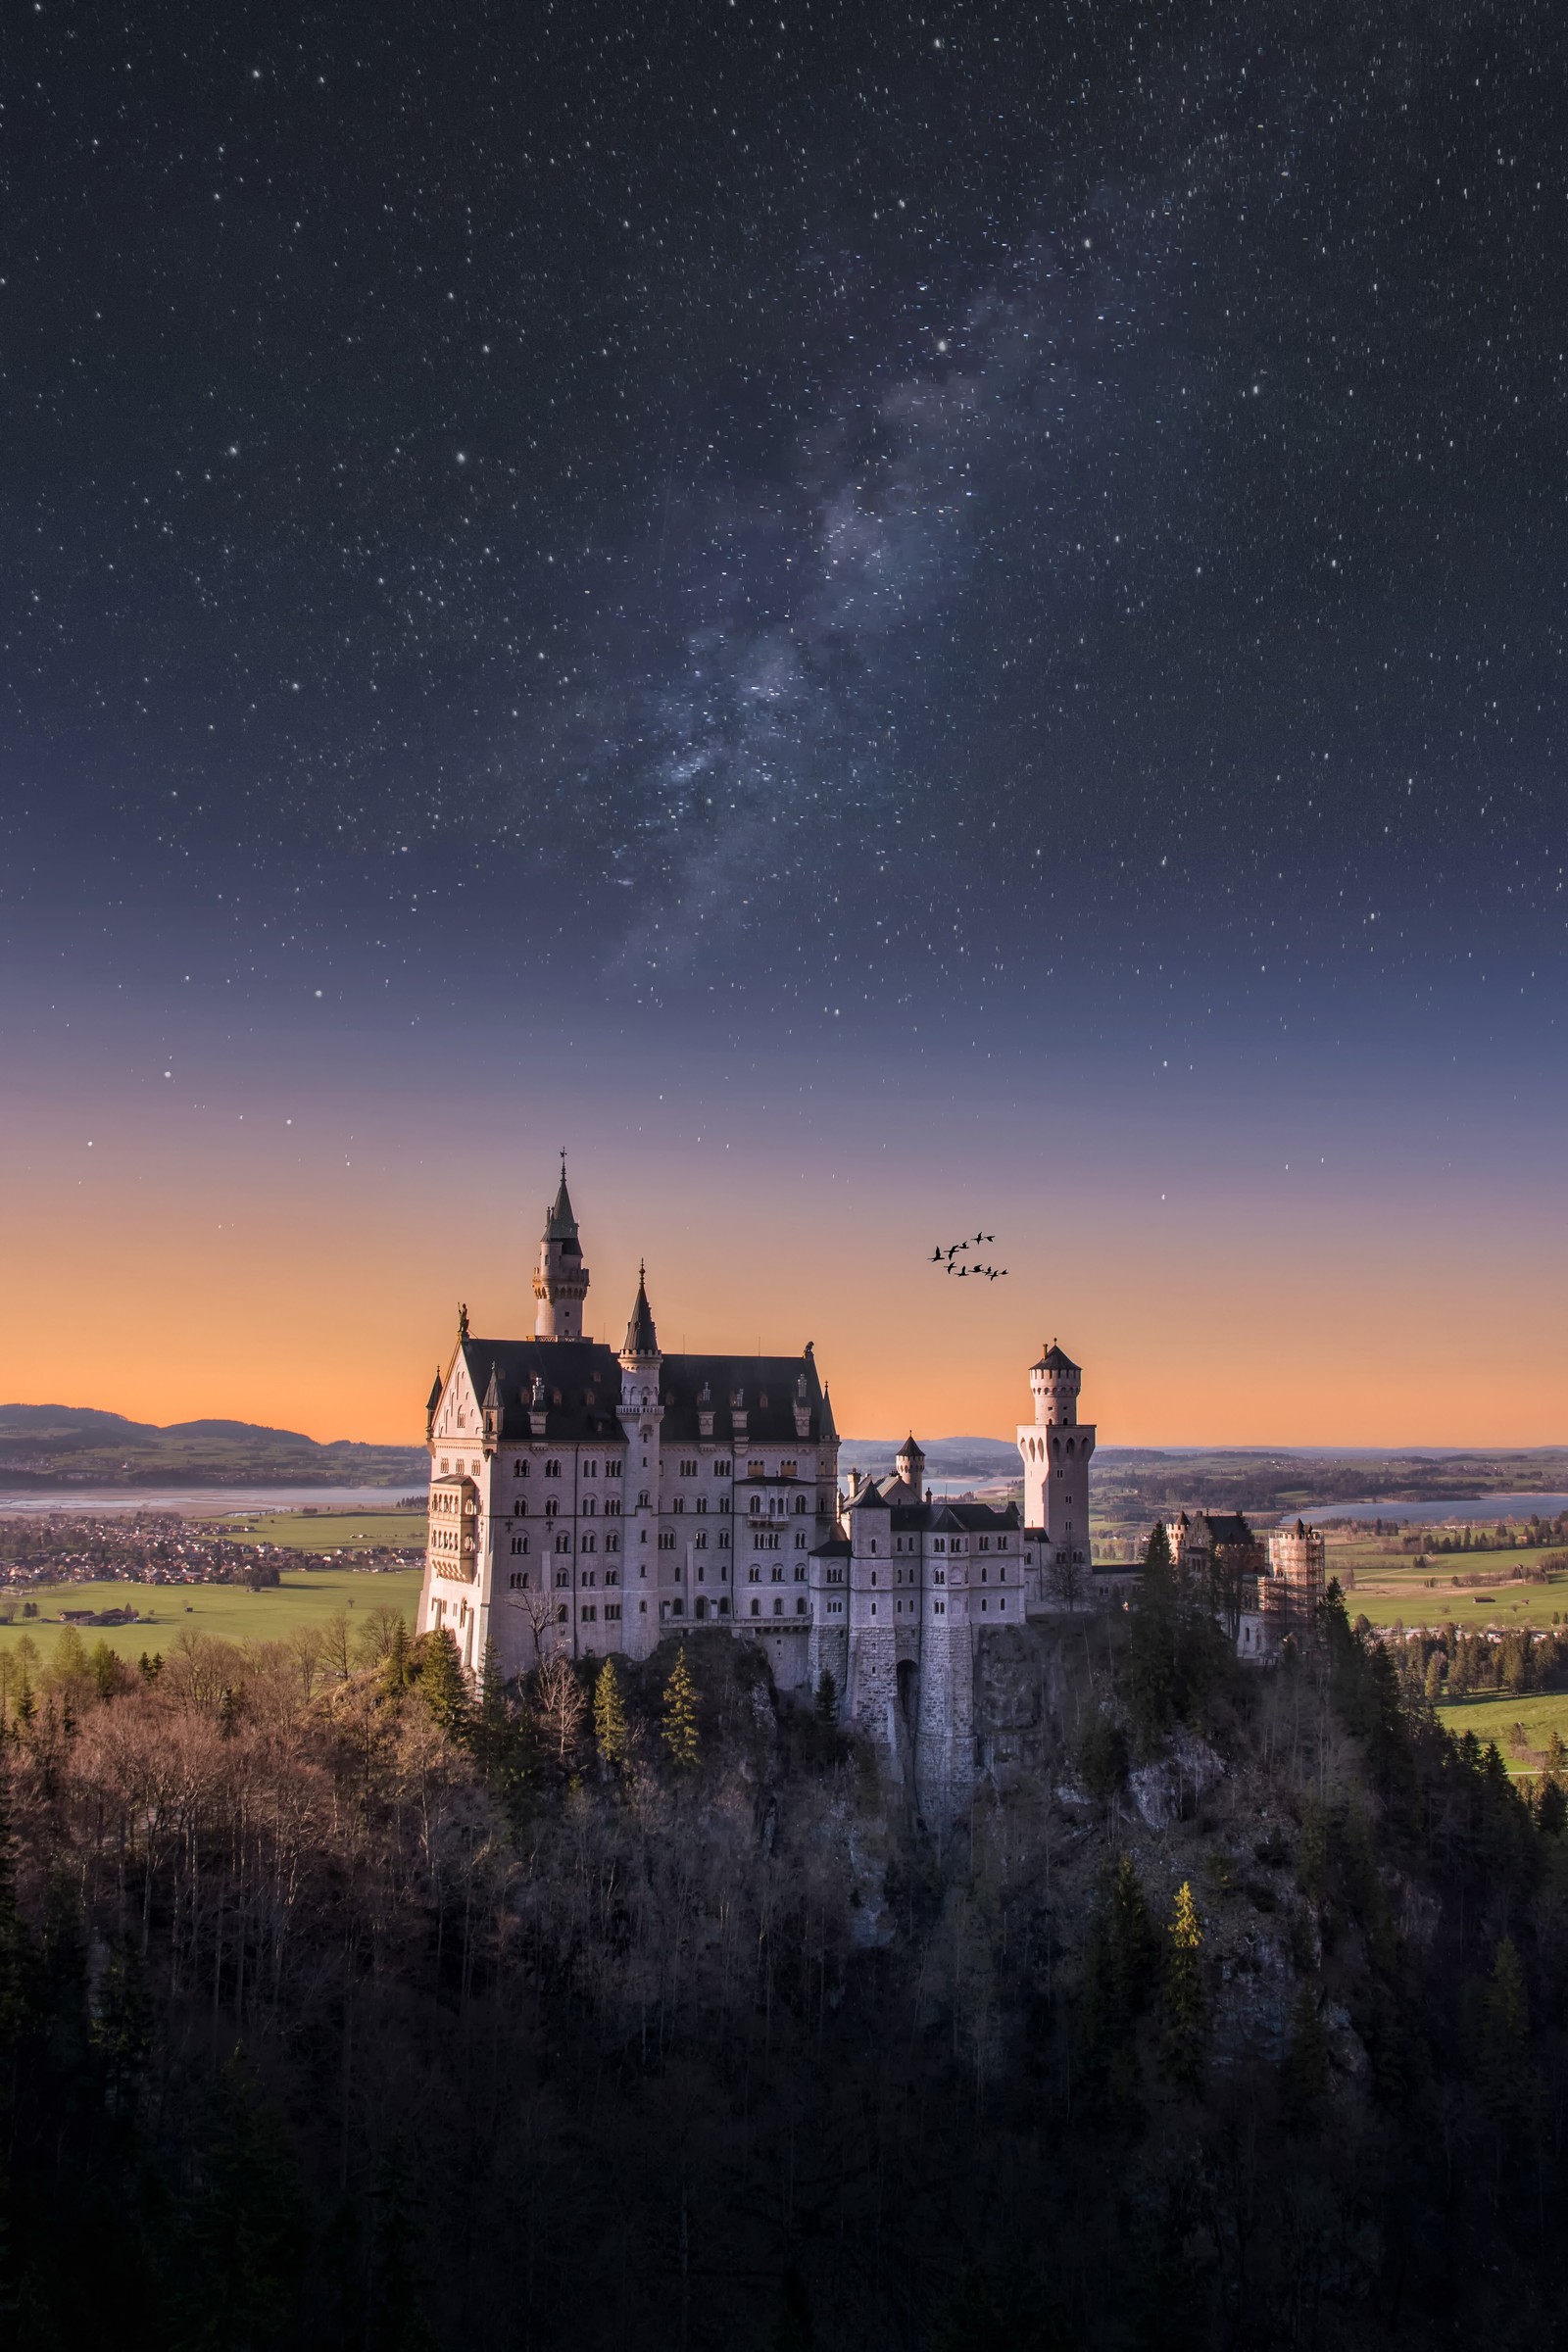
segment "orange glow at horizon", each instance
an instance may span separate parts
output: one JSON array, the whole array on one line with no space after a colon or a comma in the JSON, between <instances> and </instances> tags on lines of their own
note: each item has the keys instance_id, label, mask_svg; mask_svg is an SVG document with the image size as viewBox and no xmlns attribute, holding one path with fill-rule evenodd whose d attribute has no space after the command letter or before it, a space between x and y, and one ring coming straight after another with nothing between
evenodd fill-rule
<instances>
[{"instance_id":1,"label":"orange glow at horizon","mask_svg":"<svg viewBox=\"0 0 1568 2352\"><path fill-rule=\"evenodd\" d=\"M857 1436L1006 1437L1031 1412L1025 1368L1054 1335L1086 1369L1080 1409L1106 1445L1530 1446L1568 1443L1568 1408L1558 1318L1539 1310L1540 1231L1499 1221L1455 1248L1456 1210L1422 1200L1321 1199L1305 1209L1210 1192L1197 1208L1166 1215L1136 1176L1054 1187L1048 1208L1037 1178L999 1180L995 1222L1008 1234L1006 1283L960 1285L927 1263L940 1225L921 1180L892 1188L882 1162L823 1171L693 1156L670 1148L640 1161L635 1181L609 1152L574 1157L571 1183L592 1280L585 1328L618 1347L643 1253L663 1348L794 1352L811 1338L841 1431ZM100 1406L150 1422L221 1415L333 1437L419 1444L432 1366L449 1358L460 1297L478 1336L532 1332L530 1278L551 1161L530 1147L519 1184L516 1159L489 1185L458 1158L418 1162L385 1137L335 1166L236 1145L172 1162L127 1123L95 1159L43 1150L8 1177L0 1399Z\"/></svg>"}]
</instances>

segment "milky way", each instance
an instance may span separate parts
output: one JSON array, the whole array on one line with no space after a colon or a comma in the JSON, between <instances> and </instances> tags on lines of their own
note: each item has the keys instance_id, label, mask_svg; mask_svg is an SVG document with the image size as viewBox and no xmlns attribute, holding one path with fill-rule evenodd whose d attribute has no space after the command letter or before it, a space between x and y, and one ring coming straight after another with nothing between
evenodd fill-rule
<instances>
[{"instance_id":1,"label":"milky way","mask_svg":"<svg viewBox=\"0 0 1568 2352\"><path fill-rule=\"evenodd\" d=\"M1555 953L1561 928L1562 262L1558 31L1552 11L1449 10L1438 25L1341 8L891 11L729 7L686 11L348 12L157 10L117 33L45 7L19 33L6 264L4 741L15 904L72 859L85 898L127 888L165 920L221 902L247 938L354 956L395 926L404 952L517 975L589 951L606 1001L689 984L828 1010L846 988L906 1006L1004 987L1042 948L1096 973L1182 909L1170 957L1200 992L1290 957L1321 979L1450 971L1456 921Z\"/></svg>"}]
</instances>

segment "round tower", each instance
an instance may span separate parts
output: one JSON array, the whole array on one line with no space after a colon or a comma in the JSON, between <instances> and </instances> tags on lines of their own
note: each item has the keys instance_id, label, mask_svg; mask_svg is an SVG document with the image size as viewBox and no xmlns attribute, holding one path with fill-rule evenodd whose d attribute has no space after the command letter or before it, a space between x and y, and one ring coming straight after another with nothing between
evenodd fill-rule
<instances>
[{"instance_id":1,"label":"round tower","mask_svg":"<svg viewBox=\"0 0 1568 2352\"><path fill-rule=\"evenodd\" d=\"M556 1200L549 1209L533 1281L536 1308L535 1337L541 1340L579 1341L583 1336L583 1305L589 1284L589 1273L582 1256L577 1225L571 1207L565 1179L565 1155L563 1152L561 1181Z\"/></svg>"},{"instance_id":2,"label":"round tower","mask_svg":"<svg viewBox=\"0 0 1568 2352\"><path fill-rule=\"evenodd\" d=\"M1037 1425L1067 1426L1076 1425L1078 1396L1081 1385L1081 1370L1053 1340L1045 1347L1041 1359L1029 1369Z\"/></svg>"},{"instance_id":3,"label":"round tower","mask_svg":"<svg viewBox=\"0 0 1568 2352\"><path fill-rule=\"evenodd\" d=\"M896 1455L896 1468L899 1478L914 1491L915 1498L919 1499L923 1492L925 1454L910 1433Z\"/></svg>"}]
</instances>

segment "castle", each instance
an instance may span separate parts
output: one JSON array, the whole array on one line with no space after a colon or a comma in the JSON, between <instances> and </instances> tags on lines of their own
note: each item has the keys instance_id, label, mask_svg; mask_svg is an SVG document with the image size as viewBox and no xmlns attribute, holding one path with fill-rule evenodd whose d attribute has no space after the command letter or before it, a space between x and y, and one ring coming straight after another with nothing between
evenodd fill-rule
<instances>
[{"instance_id":1,"label":"castle","mask_svg":"<svg viewBox=\"0 0 1568 2352\"><path fill-rule=\"evenodd\" d=\"M417 1625L449 1629L470 1673L490 1650L504 1678L552 1655L646 1657L672 1629L723 1627L762 1645L779 1688L818 1693L829 1677L836 1703L932 1793L970 1770L976 1635L1020 1624L1055 1581L1089 1577L1088 1469L1095 1432L1076 1423L1080 1369L1053 1343L1030 1372L1035 1418L1018 1429L1027 1508L940 1500L924 1483L924 1453L910 1435L887 1477L852 1471L841 1496L838 1431L809 1342L798 1355L665 1354L642 1276L620 1349L583 1336L589 1278L564 1170L538 1250L532 1339L477 1338L461 1311L457 1346L428 1396L429 1543Z\"/></svg>"},{"instance_id":2,"label":"castle","mask_svg":"<svg viewBox=\"0 0 1568 2352\"><path fill-rule=\"evenodd\" d=\"M1020 1627L1030 1615L1122 1597L1137 1573L1095 1571L1089 1542L1089 1470L1097 1431L1076 1418L1082 1372L1054 1341L1029 1371L1034 1417L1017 1428L1025 1507L938 1499L924 1482L925 1455L911 1434L882 1478L851 1469L841 1491L838 1433L810 1342L798 1355L668 1354L661 1348L643 1273L619 1350L583 1335L589 1277L563 1168L534 1270L535 1327L531 1340L476 1338L461 1309L457 1345L428 1395L429 1535L417 1628L449 1630L470 1674L489 1656L508 1679L552 1656L646 1658L670 1632L720 1628L762 1645L779 1689L826 1695L879 1746L926 1807L960 1797L974 1776L976 1677L983 1636ZM1246 1654L1263 1654L1268 1628L1250 1619L1237 1638Z\"/></svg>"}]
</instances>

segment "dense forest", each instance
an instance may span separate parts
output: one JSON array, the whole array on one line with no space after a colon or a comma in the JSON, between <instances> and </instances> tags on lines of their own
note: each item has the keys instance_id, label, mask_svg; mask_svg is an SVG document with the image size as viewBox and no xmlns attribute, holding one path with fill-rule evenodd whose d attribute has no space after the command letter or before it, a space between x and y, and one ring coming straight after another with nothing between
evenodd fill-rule
<instances>
[{"instance_id":1,"label":"dense forest","mask_svg":"<svg viewBox=\"0 0 1568 2352\"><path fill-rule=\"evenodd\" d=\"M757 1652L702 1634L635 1668L545 1666L519 1688L466 1689L448 1639L415 1642L388 1609L347 1649L230 1647L194 1635L139 1671L75 1642L5 1696L0 1861L0 2313L18 2348L515 2347L1061 2352L1070 2347L1386 2346L1500 2334L1547 2344L1562 2328L1568 1856L1562 1787L1547 1773L1527 1800L1493 1751L1447 1737L1432 1712L1425 1670L1351 1627L1337 1594L1273 1672L1243 1671L1156 1558L1135 1616L1055 1618L1029 1631L1052 1767L981 1785L959 1822L918 1821L832 1710L782 1704Z\"/></svg>"}]
</instances>

